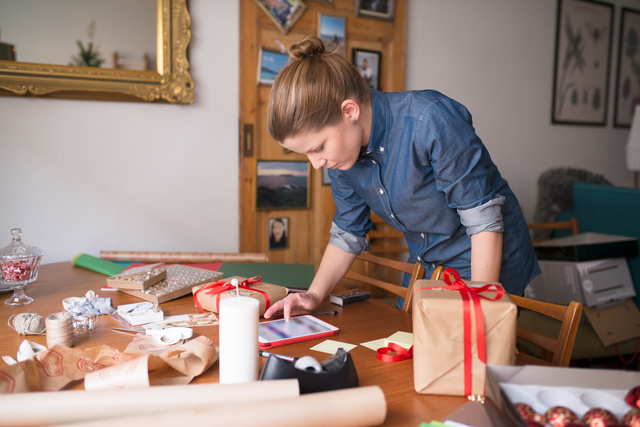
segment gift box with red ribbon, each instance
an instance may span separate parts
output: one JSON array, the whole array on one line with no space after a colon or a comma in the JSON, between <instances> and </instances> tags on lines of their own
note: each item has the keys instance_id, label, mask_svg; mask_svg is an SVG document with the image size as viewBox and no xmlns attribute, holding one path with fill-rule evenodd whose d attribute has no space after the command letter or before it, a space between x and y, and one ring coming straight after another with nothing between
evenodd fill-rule
<instances>
[{"instance_id":1,"label":"gift box with red ribbon","mask_svg":"<svg viewBox=\"0 0 640 427\"><path fill-rule=\"evenodd\" d=\"M415 283L412 311L413 323L413 340L414 386L417 393L465 396L485 396L486 364L513 365L515 361L517 308L499 283L464 282L454 269L446 269L445 280L420 280Z\"/></svg>"},{"instance_id":2,"label":"gift box with red ribbon","mask_svg":"<svg viewBox=\"0 0 640 427\"><path fill-rule=\"evenodd\" d=\"M260 316L274 303L282 299L289 293L286 287L263 282L261 276L257 276L250 278L245 278L237 276L233 276L211 283L196 286L192 288L195 306L201 311L207 311L219 313L219 303L222 299L236 296L237 294L258 299L260 302L259 312ZM234 278L238 281L238 290L232 282Z\"/></svg>"}]
</instances>

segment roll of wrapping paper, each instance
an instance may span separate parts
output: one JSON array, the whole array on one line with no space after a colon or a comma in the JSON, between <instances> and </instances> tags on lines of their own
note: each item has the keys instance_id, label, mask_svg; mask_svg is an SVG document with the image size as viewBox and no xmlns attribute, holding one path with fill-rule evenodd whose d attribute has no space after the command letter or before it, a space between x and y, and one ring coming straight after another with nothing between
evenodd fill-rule
<instances>
[{"instance_id":1,"label":"roll of wrapping paper","mask_svg":"<svg viewBox=\"0 0 640 427\"><path fill-rule=\"evenodd\" d=\"M87 254L82 253L72 258L72 263L76 266L97 272L108 276L112 276L120 273L126 269L126 266L121 265L111 261L94 257Z\"/></svg>"},{"instance_id":2,"label":"roll of wrapping paper","mask_svg":"<svg viewBox=\"0 0 640 427\"><path fill-rule=\"evenodd\" d=\"M192 409L187 411L180 409L168 412L102 420L86 421L80 424L84 427L108 427L134 425L160 427L174 427L179 425L200 426L209 425L231 427L259 426L264 427L327 427L359 427L380 425L385 421L387 409L384 394L378 385L307 394L297 397L258 402L245 398L235 404L202 406L199 410ZM108 406L108 402L95 399L93 405ZM247 384L248 387L260 385L261 381ZM180 405L172 405L173 409L180 408Z\"/></svg>"},{"instance_id":3,"label":"roll of wrapping paper","mask_svg":"<svg viewBox=\"0 0 640 427\"><path fill-rule=\"evenodd\" d=\"M126 262L132 262L155 263L161 262L166 263L204 263L227 262L268 262L268 255L261 253L224 253L202 252L160 252L138 251L100 251L100 258L104 260Z\"/></svg>"},{"instance_id":4,"label":"roll of wrapping paper","mask_svg":"<svg viewBox=\"0 0 640 427\"><path fill-rule=\"evenodd\" d=\"M246 384L236 384L222 385L217 383L159 386L141 389L121 389L86 391L69 391L47 392L37 392L2 395L3 406L13 410L4 412L0 420L0 426L24 427L72 423L93 420L108 420L145 414L162 417L164 413L180 408L180 412L189 411L198 411L211 409L213 405L224 405L293 398L299 395L298 381L294 379L272 381L263 381ZM37 411L33 408L35 398L37 402ZM114 424L110 421L110 427L123 424ZM183 422L173 425L190 425ZM211 425L211 420L201 425Z\"/></svg>"}]
</instances>

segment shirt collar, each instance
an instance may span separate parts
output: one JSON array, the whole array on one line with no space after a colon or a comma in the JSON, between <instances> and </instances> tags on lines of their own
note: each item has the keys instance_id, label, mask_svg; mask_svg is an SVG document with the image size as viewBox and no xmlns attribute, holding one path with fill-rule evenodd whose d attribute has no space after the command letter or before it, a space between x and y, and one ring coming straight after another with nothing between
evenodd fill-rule
<instances>
[{"instance_id":1,"label":"shirt collar","mask_svg":"<svg viewBox=\"0 0 640 427\"><path fill-rule=\"evenodd\" d=\"M365 153L368 152L385 153L388 139L387 135L387 131L390 127L390 110L387 98L386 98L382 92L375 90L371 90L371 98L372 118L370 138Z\"/></svg>"}]
</instances>

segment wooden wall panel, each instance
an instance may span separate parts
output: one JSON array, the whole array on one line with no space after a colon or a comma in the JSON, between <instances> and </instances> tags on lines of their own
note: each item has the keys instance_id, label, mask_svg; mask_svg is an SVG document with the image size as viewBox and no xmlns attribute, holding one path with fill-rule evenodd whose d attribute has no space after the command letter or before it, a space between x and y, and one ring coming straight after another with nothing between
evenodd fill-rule
<instances>
[{"instance_id":1,"label":"wooden wall panel","mask_svg":"<svg viewBox=\"0 0 640 427\"><path fill-rule=\"evenodd\" d=\"M241 160L239 178L240 204L239 208L240 224L240 251L268 253L271 262L292 263L312 263L317 268L329 238L329 230L335 207L329 185L322 185L322 171L311 169L309 186L310 196L310 209L256 210L256 169L258 160L297 161L307 161L306 156L287 152L269 136L266 123L266 111L271 86L257 84L259 48L279 49L283 46L288 47L306 35L317 34L319 13L346 17L346 55L350 61L352 48L381 51L380 89L388 91L400 91L404 89L406 0L395 0L394 21L387 21L366 17L360 17L355 15L355 0L334 0L329 3L317 2L309 0L303 1L307 7L304 13L287 34L283 34L254 0L241 0L240 13L240 150ZM268 219L286 216L289 220L289 247L285 249L268 250Z\"/></svg>"}]
</instances>

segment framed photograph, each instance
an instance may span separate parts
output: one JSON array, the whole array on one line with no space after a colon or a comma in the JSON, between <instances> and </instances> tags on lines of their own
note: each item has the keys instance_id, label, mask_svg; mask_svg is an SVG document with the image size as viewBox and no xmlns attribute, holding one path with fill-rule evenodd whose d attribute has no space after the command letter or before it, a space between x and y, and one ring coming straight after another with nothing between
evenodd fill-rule
<instances>
[{"instance_id":1,"label":"framed photograph","mask_svg":"<svg viewBox=\"0 0 640 427\"><path fill-rule=\"evenodd\" d=\"M322 184L325 185L329 185L331 184L331 180L329 174L329 170L328 168L323 166L322 169Z\"/></svg>"},{"instance_id":2,"label":"framed photograph","mask_svg":"<svg viewBox=\"0 0 640 427\"><path fill-rule=\"evenodd\" d=\"M258 161L257 166L257 197L256 206L258 210L283 209L309 209L310 201L309 187L310 167L309 162L303 161Z\"/></svg>"},{"instance_id":3,"label":"framed photograph","mask_svg":"<svg viewBox=\"0 0 640 427\"><path fill-rule=\"evenodd\" d=\"M552 124L576 124L606 126L611 46L613 22L613 5L598 1L584 0L558 0L556 35L556 43L552 113Z\"/></svg>"},{"instance_id":4,"label":"framed photograph","mask_svg":"<svg viewBox=\"0 0 640 427\"><path fill-rule=\"evenodd\" d=\"M385 20L393 20L394 18L395 0L356 0L355 12L357 16L367 17Z\"/></svg>"},{"instance_id":5,"label":"framed photograph","mask_svg":"<svg viewBox=\"0 0 640 427\"><path fill-rule=\"evenodd\" d=\"M640 11L633 10L628 8L622 8L620 27L617 76L614 112L614 126L619 127L630 127L633 117L634 109L636 104L640 104L640 46L639 42L640 34Z\"/></svg>"},{"instance_id":6,"label":"framed photograph","mask_svg":"<svg viewBox=\"0 0 640 427\"><path fill-rule=\"evenodd\" d=\"M275 49L270 49L260 46L258 66L258 84L272 85L278 72L288 63L291 61L287 53L282 53Z\"/></svg>"},{"instance_id":7,"label":"framed photograph","mask_svg":"<svg viewBox=\"0 0 640 427\"><path fill-rule=\"evenodd\" d=\"M269 250L284 249L289 248L289 218L285 217L280 217L276 218L268 218L268 234Z\"/></svg>"},{"instance_id":8,"label":"framed photograph","mask_svg":"<svg viewBox=\"0 0 640 427\"><path fill-rule=\"evenodd\" d=\"M379 78L380 72L381 52L354 48L352 51L352 62L358 70L365 80L370 88L373 89L379 90Z\"/></svg>"},{"instance_id":9,"label":"framed photograph","mask_svg":"<svg viewBox=\"0 0 640 427\"><path fill-rule=\"evenodd\" d=\"M254 0L258 5L272 20L283 34L287 34L290 29L302 15L306 7L302 0Z\"/></svg>"},{"instance_id":10,"label":"framed photograph","mask_svg":"<svg viewBox=\"0 0 640 427\"><path fill-rule=\"evenodd\" d=\"M345 56L346 34L346 19L345 17L322 14L318 14L318 37L324 42L326 51L331 52L337 51L340 55Z\"/></svg>"}]
</instances>

